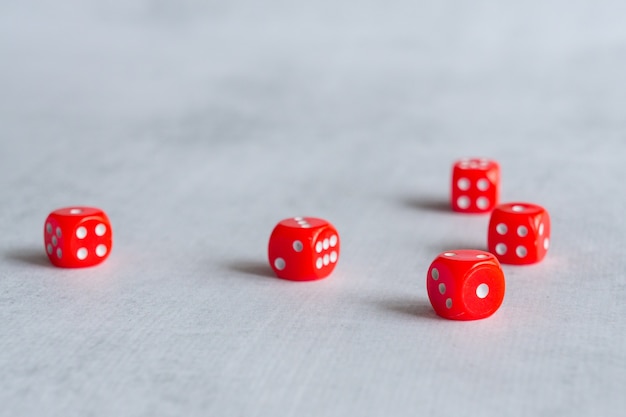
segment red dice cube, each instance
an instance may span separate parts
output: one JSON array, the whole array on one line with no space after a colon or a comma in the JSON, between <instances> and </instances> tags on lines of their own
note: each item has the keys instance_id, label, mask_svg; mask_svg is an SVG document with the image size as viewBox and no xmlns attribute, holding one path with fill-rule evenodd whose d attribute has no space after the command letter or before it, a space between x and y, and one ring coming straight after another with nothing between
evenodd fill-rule
<instances>
[{"instance_id":1,"label":"red dice cube","mask_svg":"<svg viewBox=\"0 0 626 417\"><path fill-rule=\"evenodd\" d=\"M310 217L295 217L282 220L274 228L269 239L268 252L269 262L271 267L279 278L296 281L305 281L326 278L333 270L338 260L340 251L340 244L339 235L335 227L326 220Z\"/></svg>"},{"instance_id":2,"label":"red dice cube","mask_svg":"<svg viewBox=\"0 0 626 417\"><path fill-rule=\"evenodd\" d=\"M547 253L550 243L550 217L545 208L535 204L519 202L498 205L492 212L488 229L488 250L494 254L502 263L519 265L536 263L542 260Z\"/></svg>"},{"instance_id":3,"label":"red dice cube","mask_svg":"<svg viewBox=\"0 0 626 417\"><path fill-rule=\"evenodd\" d=\"M471 159L462 159L456 162L453 166L451 190L451 206L454 211L465 213L488 213L498 204L500 181L500 169L499 164L495 161L482 158L473 158Z\"/></svg>"},{"instance_id":4,"label":"red dice cube","mask_svg":"<svg viewBox=\"0 0 626 417\"><path fill-rule=\"evenodd\" d=\"M55 210L48 215L44 225L44 244L46 253L53 265L60 267L73 268L93 266L102 262L109 256L112 246L112 233L110 221L104 212L97 208L77 206Z\"/></svg>"},{"instance_id":5,"label":"red dice cube","mask_svg":"<svg viewBox=\"0 0 626 417\"><path fill-rule=\"evenodd\" d=\"M485 318L493 314L501 305L504 297L505 289L504 273L496 257L488 252L464 249L465 250L453 250L439 254L429 267L427 278L427 291L432 307L438 315L447 319L458 320L473 320Z\"/></svg>"}]
</instances>

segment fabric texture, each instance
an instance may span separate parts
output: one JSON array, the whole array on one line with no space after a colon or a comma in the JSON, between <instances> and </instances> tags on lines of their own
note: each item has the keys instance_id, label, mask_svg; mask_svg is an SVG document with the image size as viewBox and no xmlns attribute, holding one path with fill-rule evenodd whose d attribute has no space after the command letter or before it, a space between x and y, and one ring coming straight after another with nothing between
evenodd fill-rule
<instances>
[{"instance_id":1,"label":"fabric texture","mask_svg":"<svg viewBox=\"0 0 626 417\"><path fill-rule=\"evenodd\" d=\"M622 416L626 407L626 311L624 191L626 143L626 16L621 2L456 2L319 0L314 2L157 0L95 2L65 0L58 2L3 2L0 6L0 226L0 416L454 416ZM436 317L426 295L426 269L439 252L460 248L486 249L488 215L456 215L448 209L452 161L467 155L496 158L502 166L502 201L527 201L545 206L552 218L551 249L543 263L524 267L504 266L507 288L502 307L489 319L471 322L451 322ZM340 232L342 249L337 267L329 278L315 282L289 282L273 277L266 258L268 236L277 221L290 216L319 216L332 222ZM104 208L112 223L114 244L108 261L96 268L69 270L51 267L43 250L43 222L49 211L74 204Z\"/></svg>"}]
</instances>

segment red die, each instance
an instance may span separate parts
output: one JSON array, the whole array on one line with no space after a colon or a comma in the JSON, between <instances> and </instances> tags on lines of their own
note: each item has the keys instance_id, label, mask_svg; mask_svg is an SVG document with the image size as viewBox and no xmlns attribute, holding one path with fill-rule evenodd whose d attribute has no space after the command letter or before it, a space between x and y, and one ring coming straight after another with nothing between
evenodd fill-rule
<instances>
[{"instance_id":1,"label":"red die","mask_svg":"<svg viewBox=\"0 0 626 417\"><path fill-rule=\"evenodd\" d=\"M504 297L505 289L505 281L503 272L497 259L493 254L483 251L467 250L453 250L439 254L432 263L428 271L427 282L428 295L433 308L438 315L448 319L459 320L472 320L485 318L493 314L501 305Z\"/></svg>"},{"instance_id":2,"label":"red die","mask_svg":"<svg viewBox=\"0 0 626 417\"><path fill-rule=\"evenodd\" d=\"M488 250L495 254L502 263L521 265L535 263L541 261L547 253L550 242L550 220L548 212L542 207L534 204L526 203L509 203L496 206L491 215L488 231Z\"/></svg>"},{"instance_id":3,"label":"red die","mask_svg":"<svg viewBox=\"0 0 626 417\"><path fill-rule=\"evenodd\" d=\"M93 266L99 264L107 258L111 250L112 244L112 232L110 222L105 213L100 209L88 207L69 207L56 210L49 214L44 224L44 241L46 253L54 266L72 268Z\"/></svg>"},{"instance_id":4,"label":"red die","mask_svg":"<svg viewBox=\"0 0 626 417\"><path fill-rule=\"evenodd\" d=\"M490 211L498 204L500 181L500 171L499 164L495 161L482 158L480 159L475 158L473 159L463 159L458 161L453 165L451 195L451 204L454 211L466 213L485 213Z\"/></svg>"},{"instance_id":5,"label":"red die","mask_svg":"<svg viewBox=\"0 0 626 417\"><path fill-rule=\"evenodd\" d=\"M295 217L280 221L271 233L268 248L269 261L272 268L279 278L297 281L315 280L327 277L333 270L338 260L340 248L339 236L334 226L325 220L311 217Z\"/></svg>"}]
</instances>

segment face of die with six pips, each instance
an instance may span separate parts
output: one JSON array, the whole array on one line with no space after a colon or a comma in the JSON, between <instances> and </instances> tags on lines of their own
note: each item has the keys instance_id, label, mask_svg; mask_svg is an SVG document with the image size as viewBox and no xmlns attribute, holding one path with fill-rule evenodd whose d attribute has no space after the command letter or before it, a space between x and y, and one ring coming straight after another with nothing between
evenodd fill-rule
<instances>
[{"instance_id":1,"label":"face of die with six pips","mask_svg":"<svg viewBox=\"0 0 626 417\"><path fill-rule=\"evenodd\" d=\"M339 258L340 248L339 236L334 226L325 220L312 217L294 217L280 221L271 233L268 246L268 255L270 266L279 278L296 281L306 281L319 279L327 277L334 269Z\"/></svg>"},{"instance_id":2,"label":"face of die with six pips","mask_svg":"<svg viewBox=\"0 0 626 417\"><path fill-rule=\"evenodd\" d=\"M75 206L58 209L49 214L44 224L44 246L47 255L53 265L66 268L76 268L93 266L102 262L109 256L112 246L112 233L110 221L105 213L100 209L91 207Z\"/></svg>"}]
</instances>

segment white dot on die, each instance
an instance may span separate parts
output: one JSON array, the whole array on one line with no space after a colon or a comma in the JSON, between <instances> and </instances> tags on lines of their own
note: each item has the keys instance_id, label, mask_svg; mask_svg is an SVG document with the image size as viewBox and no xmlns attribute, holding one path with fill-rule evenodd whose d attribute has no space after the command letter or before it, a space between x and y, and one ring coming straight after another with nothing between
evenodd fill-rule
<instances>
[{"instance_id":1,"label":"white dot on die","mask_svg":"<svg viewBox=\"0 0 626 417\"><path fill-rule=\"evenodd\" d=\"M52 232L52 227L50 223L47 223L46 226L46 232L49 234L53 233Z\"/></svg>"},{"instance_id":2,"label":"white dot on die","mask_svg":"<svg viewBox=\"0 0 626 417\"><path fill-rule=\"evenodd\" d=\"M329 245L329 241L328 239L324 239L323 242L323 249L326 250L329 248L330 244Z\"/></svg>"},{"instance_id":3,"label":"white dot on die","mask_svg":"<svg viewBox=\"0 0 626 417\"><path fill-rule=\"evenodd\" d=\"M524 258L527 254L527 249L523 246L518 246L516 249L516 255L521 258Z\"/></svg>"},{"instance_id":4,"label":"white dot on die","mask_svg":"<svg viewBox=\"0 0 626 417\"><path fill-rule=\"evenodd\" d=\"M437 268L432 268L431 273L431 275L432 279L437 280L438 280L439 276L439 272Z\"/></svg>"},{"instance_id":5,"label":"white dot on die","mask_svg":"<svg viewBox=\"0 0 626 417\"><path fill-rule=\"evenodd\" d=\"M330 258L328 254L325 254L323 257L323 262L324 266L327 266L329 264L330 260Z\"/></svg>"},{"instance_id":6,"label":"white dot on die","mask_svg":"<svg viewBox=\"0 0 626 417\"><path fill-rule=\"evenodd\" d=\"M462 196L457 199L457 204L459 208L463 209L467 209L470 205L470 199L466 196Z\"/></svg>"},{"instance_id":7,"label":"white dot on die","mask_svg":"<svg viewBox=\"0 0 626 417\"><path fill-rule=\"evenodd\" d=\"M487 284L483 283L476 288L476 293L477 297L482 299L486 297L488 295L489 291L489 287Z\"/></svg>"},{"instance_id":8,"label":"white dot on die","mask_svg":"<svg viewBox=\"0 0 626 417\"><path fill-rule=\"evenodd\" d=\"M546 237L544 240L543 245L545 250L548 250L549 246L549 238Z\"/></svg>"},{"instance_id":9,"label":"white dot on die","mask_svg":"<svg viewBox=\"0 0 626 417\"><path fill-rule=\"evenodd\" d=\"M56 236L52 236L51 241L53 245L53 246L57 246L58 242L57 238Z\"/></svg>"},{"instance_id":10,"label":"white dot on die","mask_svg":"<svg viewBox=\"0 0 626 417\"><path fill-rule=\"evenodd\" d=\"M523 212L525 208L523 206L519 205L515 205L510 209L515 212Z\"/></svg>"},{"instance_id":11,"label":"white dot on die","mask_svg":"<svg viewBox=\"0 0 626 417\"><path fill-rule=\"evenodd\" d=\"M79 239L84 239L87 235L87 230L85 227L81 226L82 227L78 227L76 231L76 237Z\"/></svg>"},{"instance_id":12,"label":"white dot on die","mask_svg":"<svg viewBox=\"0 0 626 417\"><path fill-rule=\"evenodd\" d=\"M517 228L517 232L518 236L523 237L525 237L528 233L528 229L524 226L520 226Z\"/></svg>"},{"instance_id":13,"label":"white dot on die","mask_svg":"<svg viewBox=\"0 0 626 417\"><path fill-rule=\"evenodd\" d=\"M489 182L488 180L483 178L478 180L476 185L478 189L482 191L486 191L489 187Z\"/></svg>"},{"instance_id":14,"label":"white dot on die","mask_svg":"<svg viewBox=\"0 0 626 417\"><path fill-rule=\"evenodd\" d=\"M83 260L87 258L88 252L86 248L80 248L79 250L78 248L76 255L79 260Z\"/></svg>"},{"instance_id":15,"label":"white dot on die","mask_svg":"<svg viewBox=\"0 0 626 417\"><path fill-rule=\"evenodd\" d=\"M62 235L62 231L60 227L57 227L56 230L56 234L60 239Z\"/></svg>"},{"instance_id":16,"label":"white dot on die","mask_svg":"<svg viewBox=\"0 0 626 417\"><path fill-rule=\"evenodd\" d=\"M303 220L303 218L299 216L298 217L294 217L294 220L298 222Z\"/></svg>"},{"instance_id":17,"label":"white dot on die","mask_svg":"<svg viewBox=\"0 0 626 417\"><path fill-rule=\"evenodd\" d=\"M82 213L82 209L74 208L72 209L70 209L70 214L78 214Z\"/></svg>"},{"instance_id":18,"label":"white dot on die","mask_svg":"<svg viewBox=\"0 0 626 417\"><path fill-rule=\"evenodd\" d=\"M95 228L95 232L97 236L103 236L106 232L107 228L105 224L99 223Z\"/></svg>"},{"instance_id":19,"label":"white dot on die","mask_svg":"<svg viewBox=\"0 0 626 417\"><path fill-rule=\"evenodd\" d=\"M446 291L446 287L444 283L440 283L438 287L440 294L444 295Z\"/></svg>"},{"instance_id":20,"label":"white dot on die","mask_svg":"<svg viewBox=\"0 0 626 417\"><path fill-rule=\"evenodd\" d=\"M452 308L452 299L450 298L448 298L445 303L445 304L448 309Z\"/></svg>"},{"instance_id":21,"label":"white dot on die","mask_svg":"<svg viewBox=\"0 0 626 417\"><path fill-rule=\"evenodd\" d=\"M456 254L452 252L447 252L443 254L443 256L450 257L455 256Z\"/></svg>"},{"instance_id":22,"label":"white dot on die","mask_svg":"<svg viewBox=\"0 0 626 417\"><path fill-rule=\"evenodd\" d=\"M318 259L317 257L316 263L316 267L317 269L321 269L323 265L323 260L320 256Z\"/></svg>"},{"instance_id":23,"label":"white dot on die","mask_svg":"<svg viewBox=\"0 0 626 417\"><path fill-rule=\"evenodd\" d=\"M330 259L331 263L335 263L337 261L338 257L338 255L336 251L332 251L330 255Z\"/></svg>"},{"instance_id":24,"label":"white dot on die","mask_svg":"<svg viewBox=\"0 0 626 417\"><path fill-rule=\"evenodd\" d=\"M49 242L47 245L47 252L48 254L52 254L53 250L53 248L51 244Z\"/></svg>"},{"instance_id":25,"label":"white dot on die","mask_svg":"<svg viewBox=\"0 0 626 417\"><path fill-rule=\"evenodd\" d=\"M465 191L469 189L470 185L470 181L466 178L460 178L457 182L457 187L461 190Z\"/></svg>"},{"instance_id":26,"label":"white dot on die","mask_svg":"<svg viewBox=\"0 0 626 417\"><path fill-rule=\"evenodd\" d=\"M297 252L301 252L303 249L303 245L301 241L297 240L295 241L294 241L292 245L294 250Z\"/></svg>"},{"instance_id":27,"label":"white dot on die","mask_svg":"<svg viewBox=\"0 0 626 417\"><path fill-rule=\"evenodd\" d=\"M488 256L484 254L479 254L475 256L477 257L475 258L482 259L488 258Z\"/></svg>"},{"instance_id":28,"label":"white dot on die","mask_svg":"<svg viewBox=\"0 0 626 417\"><path fill-rule=\"evenodd\" d=\"M107 247L103 244L101 244L96 247L95 252L98 257L103 257L107 252Z\"/></svg>"},{"instance_id":29,"label":"white dot on die","mask_svg":"<svg viewBox=\"0 0 626 417\"><path fill-rule=\"evenodd\" d=\"M541 223L538 230L539 236L542 236L544 232L544 225L545 224Z\"/></svg>"},{"instance_id":30,"label":"white dot on die","mask_svg":"<svg viewBox=\"0 0 626 417\"><path fill-rule=\"evenodd\" d=\"M58 258L62 258L62 252L61 248L57 248L56 253L56 254Z\"/></svg>"},{"instance_id":31,"label":"white dot on die","mask_svg":"<svg viewBox=\"0 0 626 417\"><path fill-rule=\"evenodd\" d=\"M486 197L482 197L482 196L478 198L476 202L476 205L479 209L484 210L488 208L489 206L489 201Z\"/></svg>"},{"instance_id":32,"label":"white dot on die","mask_svg":"<svg viewBox=\"0 0 626 417\"><path fill-rule=\"evenodd\" d=\"M337 245L338 241L338 237L336 235L332 235L329 240L330 247L335 247Z\"/></svg>"},{"instance_id":33,"label":"white dot on die","mask_svg":"<svg viewBox=\"0 0 626 417\"><path fill-rule=\"evenodd\" d=\"M496 232L501 235L503 235L507 233L508 229L507 225L503 223L499 223L496 227Z\"/></svg>"},{"instance_id":34,"label":"white dot on die","mask_svg":"<svg viewBox=\"0 0 626 417\"><path fill-rule=\"evenodd\" d=\"M503 243L499 243L495 246L495 250L498 255L504 255L507 251L507 246Z\"/></svg>"},{"instance_id":35,"label":"white dot on die","mask_svg":"<svg viewBox=\"0 0 626 417\"><path fill-rule=\"evenodd\" d=\"M274 260L274 264L275 268L279 270L283 270L286 266L286 263L284 259L279 257Z\"/></svg>"},{"instance_id":36,"label":"white dot on die","mask_svg":"<svg viewBox=\"0 0 626 417\"><path fill-rule=\"evenodd\" d=\"M318 241L316 244L315 249L317 253L320 253L322 251L323 247L322 242Z\"/></svg>"}]
</instances>

